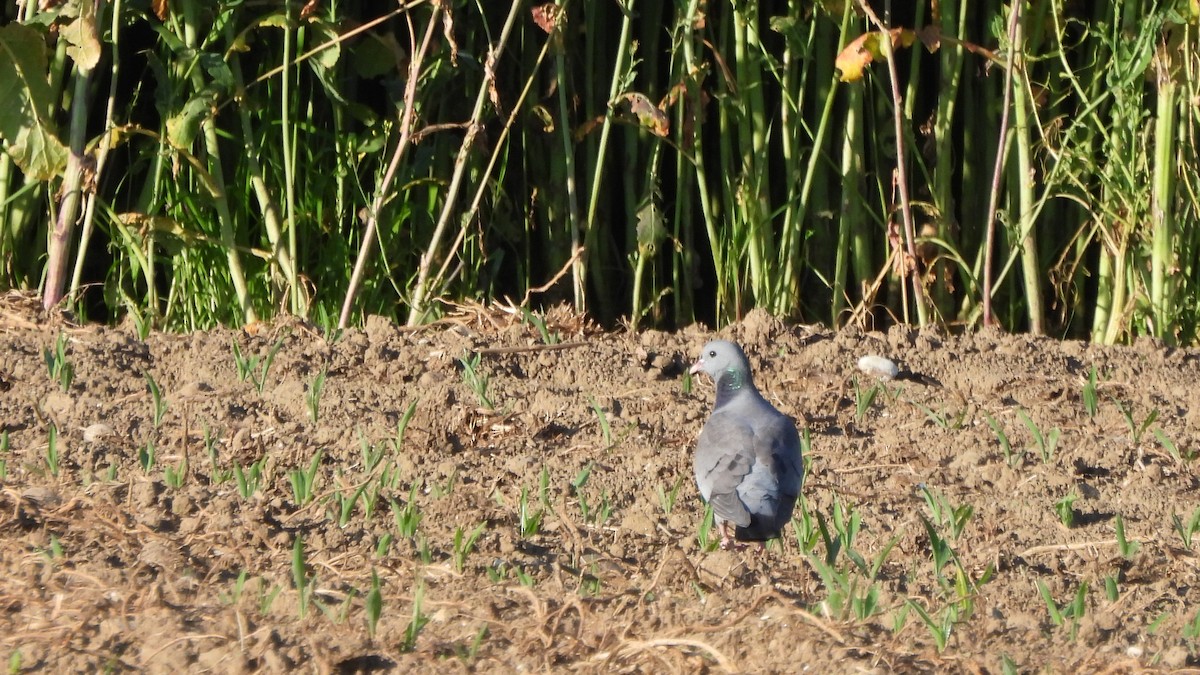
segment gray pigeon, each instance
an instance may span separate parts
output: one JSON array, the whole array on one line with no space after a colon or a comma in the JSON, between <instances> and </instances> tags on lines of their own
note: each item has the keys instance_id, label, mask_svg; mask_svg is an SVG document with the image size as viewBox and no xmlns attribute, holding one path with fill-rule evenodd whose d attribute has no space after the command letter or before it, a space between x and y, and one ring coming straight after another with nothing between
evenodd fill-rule
<instances>
[{"instance_id":1,"label":"gray pigeon","mask_svg":"<svg viewBox=\"0 0 1200 675\"><path fill-rule=\"evenodd\" d=\"M748 361L741 348L732 342L717 340L706 343L690 373L707 372L716 385L716 400L713 411L698 439L694 462L695 475L700 493L713 509L715 523L722 535L721 546L727 549L733 541L762 541L779 537L784 526L789 522L800 491L803 474L799 437L793 420L776 409L760 394L753 384Z\"/></svg>"}]
</instances>

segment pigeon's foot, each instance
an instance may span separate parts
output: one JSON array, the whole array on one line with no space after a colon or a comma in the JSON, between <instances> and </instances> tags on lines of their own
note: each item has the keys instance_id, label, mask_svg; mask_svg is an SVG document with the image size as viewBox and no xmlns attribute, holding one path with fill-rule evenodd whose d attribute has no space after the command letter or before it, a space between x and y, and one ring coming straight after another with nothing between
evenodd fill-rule
<instances>
[{"instance_id":1,"label":"pigeon's foot","mask_svg":"<svg viewBox=\"0 0 1200 675\"><path fill-rule=\"evenodd\" d=\"M720 529L721 535L720 549L725 550L744 551L747 547L747 543L735 540L732 530L728 523L723 523Z\"/></svg>"}]
</instances>

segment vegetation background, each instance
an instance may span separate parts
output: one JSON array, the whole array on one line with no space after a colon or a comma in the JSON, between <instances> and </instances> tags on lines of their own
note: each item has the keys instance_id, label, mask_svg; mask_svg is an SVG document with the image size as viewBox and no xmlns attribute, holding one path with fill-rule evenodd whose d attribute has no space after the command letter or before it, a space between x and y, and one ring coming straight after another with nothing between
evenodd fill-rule
<instances>
[{"instance_id":1,"label":"vegetation background","mask_svg":"<svg viewBox=\"0 0 1200 675\"><path fill-rule=\"evenodd\" d=\"M729 322L756 306L799 320L877 326L893 322L998 323L1008 328L1112 343L1148 333L1170 342L1192 342L1200 322L1200 236L1198 0L889 3L660 0L548 3L415 0L410 2L167 0L4 1L0 34L0 134L7 152L0 158L0 288L38 290L49 307L63 300L86 318L108 321L131 317L141 329L190 330L293 313L334 329L378 313L412 325L434 319L449 301L501 301L528 308L566 302L605 323L670 326Z\"/></svg>"}]
</instances>

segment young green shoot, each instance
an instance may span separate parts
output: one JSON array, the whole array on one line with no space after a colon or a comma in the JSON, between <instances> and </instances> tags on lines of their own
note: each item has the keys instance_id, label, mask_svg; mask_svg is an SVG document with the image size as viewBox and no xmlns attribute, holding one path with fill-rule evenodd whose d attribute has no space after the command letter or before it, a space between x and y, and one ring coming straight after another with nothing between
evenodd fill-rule
<instances>
[{"instance_id":1,"label":"young green shoot","mask_svg":"<svg viewBox=\"0 0 1200 675\"><path fill-rule=\"evenodd\" d=\"M1104 576L1105 592L1105 596L1110 603L1116 602L1119 596L1118 578L1116 574L1112 574Z\"/></svg>"},{"instance_id":2,"label":"young green shoot","mask_svg":"<svg viewBox=\"0 0 1200 675\"><path fill-rule=\"evenodd\" d=\"M1041 580L1037 580L1036 585L1042 598L1046 605L1049 617L1052 624L1057 627L1061 627L1070 619L1070 636L1072 640L1076 637L1079 624L1086 611L1086 600L1088 589L1088 584L1086 580L1081 582L1070 602L1062 606L1058 605L1047 587Z\"/></svg>"},{"instance_id":3,"label":"young green shoot","mask_svg":"<svg viewBox=\"0 0 1200 675\"><path fill-rule=\"evenodd\" d=\"M1156 426L1152 430L1159 443L1168 454L1179 464L1189 463L1197 458L1198 452L1195 450L1188 450L1180 451L1177 446L1160 428Z\"/></svg>"},{"instance_id":4,"label":"young green shoot","mask_svg":"<svg viewBox=\"0 0 1200 675\"><path fill-rule=\"evenodd\" d=\"M292 567L293 581L298 594L298 611L300 620L305 618L309 604L315 601L313 578L309 576L305 555L302 535L297 533L294 543L292 555Z\"/></svg>"},{"instance_id":5,"label":"young green shoot","mask_svg":"<svg viewBox=\"0 0 1200 675\"><path fill-rule=\"evenodd\" d=\"M549 331L543 318L526 307L521 307L523 321L527 324L533 326L541 338L543 344L548 345L558 344L561 340L560 336L557 332L553 333Z\"/></svg>"},{"instance_id":6,"label":"young green shoot","mask_svg":"<svg viewBox=\"0 0 1200 675\"><path fill-rule=\"evenodd\" d=\"M407 503L402 507L394 500L389 499L390 504L397 530L397 534L403 538L411 540L416 534L422 516L416 502L416 497L420 486L420 482L414 482L411 488Z\"/></svg>"},{"instance_id":7,"label":"young green shoot","mask_svg":"<svg viewBox=\"0 0 1200 675\"><path fill-rule=\"evenodd\" d=\"M861 424L866 414L870 409L881 390L881 386L878 382L865 390L855 378L854 384L855 406L855 422Z\"/></svg>"},{"instance_id":8,"label":"young green shoot","mask_svg":"<svg viewBox=\"0 0 1200 675\"><path fill-rule=\"evenodd\" d=\"M416 411L419 399L415 399L406 407L405 411L398 422L396 432L391 442L393 451L398 453L402 447L407 428L413 417Z\"/></svg>"},{"instance_id":9,"label":"young green shoot","mask_svg":"<svg viewBox=\"0 0 1200 675\"><path fill-rule=\"evenodd\" d=\"M6 428L0 431L0 482L6 480L8 475L8 460L10 456L10 444L9 433Z\"/></svg>"},{"instance_id":10,"label":"young green shoot","mask_svg":"<svg viewBox=\"0 0 1200 675\"><path fill-rule=\"evenodd\" d=\"M957 619L957 612L952 605L945 607L940 615L935 618L919 603L911 599L906 601L908 606L917 614L933 639L938 652L943 652L947 645L953 626Z\"/></svg>"},{"instance_id":11,"label":"young green shoot","mask_svg":"<svg viewBox=\"0 0 1200 675\"><path fill-rule=\"evenodd\" d=\"M1141 423L1137 423L1133 416L1132 405L1126 405L1118 402L1118 407L1131 433L1132 441L1132 446L1138 446L1144 433L1157 419L1159 415L1159 411L1157 408L1151 411Z\"/></svg>"},{"instance_id":12,"label":"young green shoot","mask_svg":"<svg viewBox=\"0 0 1200 675\"><path fill-rule=\"evenodd\" d=\"M424 585L423 580L418 580L413 596L411 617L399 646L400 652L411 652L415 649L416 640L429 619L423 612Z\"/></svg>"},{"instance_id":13,"label":"young green shoot","mask_svg":"<svg viewBox=\"0 0 1200 675\"><path fill-rule=\"evenodd\" d=\"M716 550L719 540L715 535L714 513L711 504L706 504L704 515L698 526L696 538L701 552L708 552Z\"/></svg>"},{"instance_id":14,"label":"young green shoot","mask_svg":"<svg viewBox=\"0 0 1200 675\"><path fill-rule=\"evenodd\" d=\"M545 512L544 509L535 509L530 506L528 495L528 489L522 486L518 507L518 517L520 536L526 539L536 536L540 533L542 523Z\"/></svg>"},{"instance_id":15,"label":"young green shoot","mask_svg":"<svg viewBox=\"0 0 1200 675\"><path fill-rule=\"evenodd\" d=\"M319 417L320 402L329 368L325 368L315 375L305 394L305 398L306 406L310 419L314 424L318 423Z\"/></svg>"},{"instance_id":16,"label":"young green shoot","mask_svg":"<svg viewBox=\"0 0 1200 675\"><path fill-rule=\"evenodd\" d=\"M1018 409L1018 415L1030 433L1036 448L1039 452L1044 464L1048 464L1053 458L1060 435L1060 429L1056 426L1044 435L1041 430L1025 411Z\"/></svg>"},{"instance_id":17,"label":"young green shoot","mask_svg":"<svg viewBox=\"0 0 1200 675\"><path fill-rule=\"evenodd\" d=\"M248 499L259 490L263 472L267 459L265 456L244 468L239 465L234 466L233 471L238 493L243 499Z\"/></svg>"},{"instance_id":18,"label":"young green shoot","mask_svg":"<svg viewBox=\"0 0 1200 675\"><path fill-rule=\"evenodd\" d=\"M149 372L143 372L146 383L152 398L152 416L154 428L159 428L167 410L168 406L159 386Z\"/></svg>"},{"instance_id":19,"label":"young green shoot","mask_svg":"<svg viewBox=\"0 0 1200 675\"><path fill-rule=\"evenodd\" d=\"M1069 529L1073 527L1075 522L1075 512L1073 505L1078 498L1077 492L1072 488L1070 492L1054 503L1054 509L1060 521L1065 527Z\"/></svg>"},{"instance_id":20,"label":"young green shoot","mask_svg":"<svg viewBox=\"0 0 1200 675\"><path fill-rule=\"evenodd\" d=\"M376 632L378 622L382 612L383 602L381 587L381 581L376 571L372 568L371 588L364 600L364 610L368 633L371 638L374 639Z\"/></svg>"},{"instance_id":21,"label":"young green shoot","mask_svg":"<svg viewBox=\"0 0 1200 675\"><path fill-rule=\"evenodd\" d=\"M598 421L604 443L605 450L613 447L611 428L605 411L597 402L594 397L589 397L589 401Z\"/></svg>"},{"instance_id":22,"label":"young green shoot","mask_svg":"<svg viewBox=\"0 0 1200 675\"><path fill-rule=\"evenodd\" d=\"M44 359L51 380L56 382L63 393L67 392L72 384L75 371L73 364L66 358L66 347L68 339L65 333L59 333L53 349L46 348L43 352Z\"/></svg>"},{"instance_id":23,"label":"young green shoot","mask_svg":"<svg viewBox=\"0 0 1200 675\"><path fill-rule=\"evenodd\" d=\"M1088 379L1081 392L1081 398L1086 412L1089 418L1094 419L1098 411L1098 406L1099 400L1097 388L1097 370L1095 366L1092 366L1089 372Z\"/></svg>"},{"instance_id":24,"label":"young green shoot","mask_svg":"<svg viewBox=\"0 0 1200 675\"><path fill-rule=\"evenodd\" d=\"M49 473L56 478L59 476L60 468L60 454L57 442L58 433L56 424L50 423L48 430L48 434L47 447L45 453L45 460Z\"/></svg>"},{"instance_id":25,"label":"young green shoot","mask_svg":"<svg viewBox=\"0 0 1200 675\"><path fill-rule=\"evenodd\" d=\"M289 473L289 477L296 503L301 506L308 504L314 497L316 484L320 476L319 471L320 465L323 455L323 450L318 450L311 460L307 469L299 468L293 470Z\"/></svg>"},{"instance_id":26,"label":"young green shoot","mask_svg":"<svg viewBox=\"0 0 1200 675\"><path fill-rule=\"evenodd\" d=\"M922 496L931 513L933 523L940 529L944 530L949 529L953 539L958 540L974 512L973 505L965 504L953 507L941 492L936 492L922 484L920 488Z\"/></svg>"},{"instance_id":27,"label":"young green shoot","mask_svg":"<svg viewBox=\"0 0 1200 675\"><path fill-rule=\"evenodd\" d=\"M455 570L461 574L465 569L467 558L474 549L476 544L486 528L486 522L481 522L467 535L461 527L456 527L453 543L453 553L452 558Z\"/></svg>"},{"instance_id":28,"label":"young green shoot","mask_svg":"<svg viewBox=\"0 0 1200 675\"><path fill-rule=\"evenodd\" d=\"M1002 426L989 414L985 413L984 417L992 431L996 436L1006 463L1011 467L1015 467L1023 461L1025 454L1023 450L1019 453L1014 453L1010 442Z\"/></svg>"},{"instance_id":29,"label":"young green shoot","mask_svg":"<svg viewBox=\"0 0 1200 675\"><path fill-rule=\"evenodd\" d=\"M156 464L156 447L153 439L147 439L146 443L138 450L138 461L144 473L150 473L154 468Z\"/></svg>"},{"instance_id":30,"label":"young green shoot","mask_svg":"<svg viewBox=\"0 0 1200 675\"><path fill-rule=\"evenodd\" d=\"M163 479L166 486L176 490L181 488L185 482L188 472L188 462L186 453L182 460L175 466L163 466Z\"/></svg>"},{"instance_id":31,"label":"young green shoot","mask_svg":"<svg viewBox=\"0 0 1200 675\"><path fill-rule=\"evenodd\" d=\"M251 380L259 394L263 393L270 368L277 354L283 345L284 337L280 337L272 346L264 358L254 355L243 355L240 347L236 341L232 341L232 349L238 376L241 381Z\"/></svg>"},{"instance_id":32,"label":"young green shoot","mask_svg":"<svg viewBox=\"0 0 1200 675\"><path fill-rule=\"evenodd\" d=\"M655 485L656 494L661 508L666 515L670 515L676 503L679 492L686 477L681 474L676 480L670 490L664 491L661 485Z\"/></svg>"},{"instance_id":33,"label":"young green shoot","mask_svg":"<svg viewBox=\"0 0 1200 675\"><path fill-rule=\"evenodd\" d=\"M1185 549L1190 551L1193 546L1193 539L1196 532L1200 530L1200 506L1194 510L1186 523L1182 521L1178 514L1172 513L1171 517L1173 528L1180 537Z\"/></svg>"},{"instance_id":34,"label":"young green shoot","mask_svg":"<svg viewBox=\"0 0 1200 675\"><path fill-rule=\"evenodd\" d=\"M1119 552L1124 559L1131 560L1134 556L1140 547L1140 542L1126 539L1123 517L1118 513L1115 518L1115 529Z\"/></svg>"},{"instance_id":35,"label":"young green shoot","mask_svg":"<svg viewBox=\"0 0 1200 675\"><path fill-rule=\"evenodd\" d=\"M493 410L495 406L488 394L489 377L487 373L482 371L480 367L482 355L477 352L467 352L458 360L463 370L463 381L479 400L484 409Z\"/></svg>"}]
</instances>

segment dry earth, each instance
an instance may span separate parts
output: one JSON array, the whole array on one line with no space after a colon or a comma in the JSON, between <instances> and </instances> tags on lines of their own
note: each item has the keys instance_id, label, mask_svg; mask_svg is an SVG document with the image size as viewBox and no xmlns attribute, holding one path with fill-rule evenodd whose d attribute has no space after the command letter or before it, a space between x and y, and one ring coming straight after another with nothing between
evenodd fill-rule
<instances>
[{"instance_id":1,"label":"dry earth","mask_svg":"<svg viewBox=\"0 0 1200 675\"><path fill-rule=\"evenodd\" d=\"M685 367L709 335L698 328L677 333L603 333L560 311L546 317L555 348L534 327L501 311L476 309L415 332L374 320L330 343L302 322L141 339L130 329L71 325L10 296L0 309L0 414L4 429L0 491L0 654L12 671L267 672L471 671L714 672L1123 672L1196 666L1200 581L1190 539L1196 509L1200 352L1143 341L1122 349L987 332L957 336L898 327L885 334L789 327L758 313L721 333L745 344L763 392L811 432L802 522L765 553L707 551L697 542L704 511L691 480L690 449L711 405L711 382L685 387ZM875 384L854 366L864 353L890 356L913 376L882 385L869 407L860 405ZM73 379L52 378L45 354L61 333ZM466 384L460 356L477 353L489 406ZM1097 412L1089 416L1083 394L1091 367L1099 372ZM256 375L240 380L233 345L260 362ZM322 372L327 373L315 423L306 397ZM1073 527L1065 526L1055 503L1073 492ZM1024 415L1054 449L1045 461ZM381 605L372 636L373 573ZM148 377L161 389L165 409L156 411ZM414 414L400 439L396 429L414 401ZM260 392L254 382L277 343ZM1012 444L1007 458L989 416Z\"/></svg>"}]
</instances>

